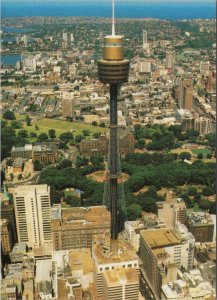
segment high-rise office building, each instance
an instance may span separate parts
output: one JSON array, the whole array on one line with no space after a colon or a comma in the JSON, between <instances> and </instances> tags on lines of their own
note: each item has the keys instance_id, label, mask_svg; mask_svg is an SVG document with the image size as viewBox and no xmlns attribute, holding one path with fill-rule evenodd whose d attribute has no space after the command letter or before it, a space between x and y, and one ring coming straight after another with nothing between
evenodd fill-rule
<instances>
[{"instance_id":1,"label":"high-rise office building","mask_svg":"<svg viewBox=\"0 0 217 300\"><path fill-rule=\"evenodd\" d=\"M147 31L145 30L143 30L143 46L146 42L147 44Z\"/></svg>"},{"instance_id":2,"label":"high-rise office building","mask_svg":"<svg viewBox=\"0 0 217 300\"><path fill-rule=\"evenodd\" d=\"M216 71L214 71L210 74L209 75L207 79L206 86L207 91L210 93L212 93L216 91Z\"/></svg>"},{"instance_id":3,"label":"high-rise office building","mask_svg":"<svg viewBox=\"0 0 217 300\"><path fill-rule=\"evenodd\" d=\"M9 253L11 252L12 248L12 233L10 225L8 220L6 219L2 219L1 218L0 223L1 241L2 251L4 254Z\"/></svg>"},{"instance_id":4,"label":"high-rise office building","mask_svg":"<svg viewBox=\"0 0 217 300\"><path fill-rule=\"evenodd\" d=\"M26 35L23 36L23 41L26 48L28 45L28 36Z\"/></svg>"},{"instance_id":5,"label":"high-rise office building","mask_svg":"<svg viewBox=\"0 0 217 300\"><path fill-rule=\"evenodd\" d=\"M12 238L12 247L17 240L17 236L16 232L17 232L16 228L15 213L14 209L14 205L9 203L9 200L8 203L2 202L1 205L1 219L7 219L7 220L9 223L9 227L11 228Z\"/></svg>"},{"instance_id":6,"label":"high-rise office building","mask_svg":"<svg viewBox=\"0 0 217 300\"><path fill-rule=\"evenodd\" d=\"M36 248L44 245L48 242L51 242L51 223L50 200L50 187L46 185L23 185L15 188L13 193L15 210L18 240L20 242L26 242L29 247L34 247Z\"/></svg>"},{"instance_id":7,"label":"high-rise office building","mask_svg":"<svg viewBox=\"0 0 217 300\"><path fill-rule=\"evenodd\" d=\"M37 62L35 57L31 56L27 56L23 57L23 69L26 71L34 71L35 73L37 66Z\"/></svg>"},{"instance_id":8,"label":"high-rise office building","mask_svg":"<svg viewBox=\"0 0 217 300\"><path fill-rule=\"evenodd\" d=\"M151 289L157 294L160 299L161 296L161 285L177 279L177 273L178 269L182 266L186 269L190 269L193 267L194 253L195 238L187 229L183 224L178 223L176 229L165 228L157 229L144 230L140 231L140 256L143 266L144 270L149 281L151 285Z\"/></svg>"},{"instance_id":9,"label":"high-rise office building","mask_svg":"<svg viewBox=\"0 0 217 300\"><path fill-rule=\"evenodd\" d=\"M170 49L169 48L166 52L166 69L172 70L174 66L174 51Z\"/></svg>"},{"instance_id":10,"label":"high-rise office building","mask_svg":"<svg viewBox=\"0 0 217 300\"><path fill-rule=\"evenodd\" d=\"M148 49L149 48L148 37L147 38L148 34L146 30L143 30L143 49Z\"/></svg>"},{"instance_id":11,"label":"high-rise office building","mask_svg":"<svg viewBox=\"0 0 217 300\"><path fill-rule=\"evenodd\" d=\"M212 132L212 126L210 118L202 116L199 116L194 119L194 130L198 131L201 134L205 134L203 135L210 133L208 132Z\"/></svg>"},{"instance_id":12,"label":"high-rise office building","mask_svg":"<svg viewBox=\"0 0 217 300\"><path fill-rule=\"evenodd\" d=\"M63 33L62 37L65 42L69 41L68 40L68 37L67 32L63 32Z\"/></svg>"},{"instance_id":13,"label":"high-rise office building","mask_svg":"<svg viewBox=\"0 0 217 300\"><path fill-rule=\"evenodd\" d=\"M195 239L196 242L200 242L203 243L207 242L211 242L213 241L214 229L214 224L211 216L210 215L210 214L202 212L197 212L199 213L193 213L187 216L186 225L189 231L194 235Z\"/></svg>"},{"instance_id":14,"label":"high-rise office building","mask_svg":"<svg viewBox=\"0 0 217 300\"><path fill-rule=\"evenodd\" d=\"M110 227L110 214L105 206L95 206L93 207L76 207L62 210L58 207L52 208L52 212L51 229L52 234L53 250L63 250L85 248L91 248L92 246L93 236L104 233L108 231Z\"/></svg>"},{"instance_id":15,"label":"high-rise office building","mask_svg":"<svg viewBox=\"0 0 217 300\"><path fill-rule=\"evenodd\" d=\"M94 276L94 283L96 290L96 294L94 299L98 299L135 300L139 299L139 277L138 279L139 271L139 264L138 257L135 252L132 246L128 243L124 241L119 241L118 249L119 248L118 253L114 253L110 252L110 248L109 243L110 240L109 235L104 235L102 236L98 235L95 239L93 243L92 250L92 254L94 265L93 278ZM133 295L130 293L128 285L132 284ZM123 282L119 281L122 273L123 275ZM112 284L112 276L114 279L114 284ZM125 297L123 296L126 291ZM129 276L132 274L132 277ZM125 274L125 270L127 270ZM108 294L110 295L108 298Z\"/></svg>"},{"instance_id":16,"label":"high-rise office building","mask_svg":"<svg viewBox=\"0 0 217 300\"><path fill-rule=\"evenodd\" d=\"M200 64L200 73L204 75L209 75L209 71L210 65L209 61L201 61Z\"/></svg>"},{"instance_id":17,"label":"high-rise office building","mask_svg":"<svg viewBox=\"0 0 217 300\"><path fill-rule=\"evenodd\" d=\"M72 32L70 35L70 40L72 44L74 41L74 34Z\"/></svg>"},{"instance_id":18,"label":"high-rise office building","mask_svg":"<svg viewBox=\"0 0 217 300\"><path fill-rule=\"evenodd\" d=\"M193 101L193 84L192 79L185 78L187 79L181 78L179 82L178 91L178 102L179 108L181 108L190 110L192 109Z\"/></svg>"},{"instance_id":19,"label":"high-rise office building","mask_svg":"<svg viewBox=\"0 0 217 300\"><path fill-rule=\"evenodd\" d=\"M156 203L157 209L157 214L159 219L162 219L165 224L169 227L174 228L176 223L179 222L183 224L185 223L186 217L186 206L184 202L176 199L172 200L174 201L166 201L158 202Z\"/></svg>"},{"instance_id":20,"label":"high-rise office building","mask_svg":"<svg viewBox=\"0 0 217 300\"><path fill-rule=\"evenodd\" d=\"M143 60L145 61L141 61L139 65L139 72L142 73L151 73L152 68L152 64L150 60Z\"/></svg>"}]
</instances>

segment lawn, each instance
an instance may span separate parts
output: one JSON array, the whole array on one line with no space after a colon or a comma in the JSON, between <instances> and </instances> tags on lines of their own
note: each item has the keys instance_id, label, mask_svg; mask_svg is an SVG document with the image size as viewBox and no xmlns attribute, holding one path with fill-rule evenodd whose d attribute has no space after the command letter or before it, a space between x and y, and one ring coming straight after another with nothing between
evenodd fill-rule
<instances>
[{"instance_id":1,"label":"lawn","mask_svg":"<svg viewBox=\"0 0 217 300\"><path fill-rule=\"evenodd\" d=\"M199 207L198 203L197 202L193 208L188 208L187 211L187 215L191 214L193 212L203 212L204 210Z\"/></svg>"},{"instance_id":2,"label":"lawn","mask_svg":"<svg viewBox=\"0 0 217 300\"><path fill-rule=\"evenodd\" d=\"M178 149L173 149L169 152L179 154L183 152L187 152L191 154L192 154L190 150L188 149L176 148Z\"/></svg>"},{"instance_id":3,"label":"lawn","mask_svg":"<svg viewBox=\"0 0 217 300\"><path fill-rule=\"evenodd\" d=\"M204 155L210 154L211 153L209 149L205 148L202 148L198 149L192 149L191 152L196 155L199 155L197 154L202 153Z\"/></svg>"},{"instance_id":4,"label":"lawn","mask_svg":"<svg viewBox=\"0 0 217 300\"><path fill-rule=\"evenodd\" d=\"M30 134L30 132L34 132L38 134L42 133L40 132L48 133L49 129L55 129L57 137L61 134L65 132L72 132L74 135L83 134L83 130L89 130L91 136L92 134L97 132L106 133L108 129L97 126L94 126L81 123L73 122L68 122L63 120L59 120L55 119L45 118L38 120L32 119L32 124L31 126L27 126L25 121L25 117L24 115L20 115L20 116L16 115L17 120L22 122L23 126L23 129L27 130ZM37 131L35 128L36 123L39 129Z\"/></svg>"}]
</instances>

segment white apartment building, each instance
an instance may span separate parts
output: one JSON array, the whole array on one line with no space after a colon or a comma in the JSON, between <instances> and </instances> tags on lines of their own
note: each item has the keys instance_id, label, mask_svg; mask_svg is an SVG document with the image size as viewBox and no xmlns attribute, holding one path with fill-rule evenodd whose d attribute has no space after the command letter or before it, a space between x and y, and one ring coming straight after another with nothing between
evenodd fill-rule
<instances>
[{"instance_id":1,"label":"white apartment building","mask_svg":"<svg viewBox=\"0 0 217 300\"><path fill-rule=\"evenodd\" d=\"M48 242L51 242L51 222L50 199L50 187L46 185L24 185L15 187L13 195L15 210L16 221L18 240L20 242L26 242L28 246L36 248L44 245Z\"/></svg>"},{"instance_id":2,"label":"white apartment building","mask_svg":"<svg viewBox=\"0 0 217 300\"><path fill-rule=\"evenodd\" d=\"M200 73L204 75L209 75L209 71L210 65L209 61L201 61L200 64Z\"/></svg>"},{"instance_id":3,"label":"white apartment building","mask_svg":"<svg viewBox=\"0 0 217 300\"><path fill-rule=\"evenodd\" d=\"M148 39L147 36L148 34L146 30L143 30L143 49L148 49L149 47Z\"/></svg>"},{"instance_id":4,"label":"white apartment building","mask_svg":"<svg viewBox=\"0 0 217 300\"><path fill-rule=\"evenodd\" d=\"M174 199L171 201L167 201L158 202L156 203L157 207L157 214L159 219L162 219L165 224L169 227L174 228L177 221L178 222L185 223L186 215L186 206L184 202L181 199L177 198L179 199Z\"/></svg>"},{"instance_id":5,"label":"white apartment building","mask_svg":"<svg viewBox=\"0 0 217 300\"><path fill-rule=\"evenodd\" d=\"M169 50L169 48L166 52L166 68L169 69L173 69L174 65L174 52L173 50Z\"/></svg>"}]
</instances>

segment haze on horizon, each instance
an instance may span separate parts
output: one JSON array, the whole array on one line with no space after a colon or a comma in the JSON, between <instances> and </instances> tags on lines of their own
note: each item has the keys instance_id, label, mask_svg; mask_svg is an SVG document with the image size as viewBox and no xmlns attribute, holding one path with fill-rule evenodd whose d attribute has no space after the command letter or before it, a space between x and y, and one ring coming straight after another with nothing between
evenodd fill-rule
<instances>
[{"instance_id":1,"label":"haze on horizon","mask_svg":"<svg viewBox=\"0 0 217 300\"><path fill-rule=\"evenodd\" d=\"M213 3L213 4L217 2L214 0L169 0L115 0L116 4L120 3L141 3L152 4L153 2L160 3L166 3L164 4L171 3ZM103 2L100 0L55 0L34 0L34 3L49 3L47 2L54 3L54 2L61 3L59 2L65 3L63 2L71 3L75 3L80 4L81 2L85 2L89 4L93 4L98 2L101 3ZM32 3L32 0L3 0L0 2L5 3L18 3L16 2L25 3ZM104 0L103 3L108 2L106 3L111 3L111 0Z\"/></svg>"}]
</instances>

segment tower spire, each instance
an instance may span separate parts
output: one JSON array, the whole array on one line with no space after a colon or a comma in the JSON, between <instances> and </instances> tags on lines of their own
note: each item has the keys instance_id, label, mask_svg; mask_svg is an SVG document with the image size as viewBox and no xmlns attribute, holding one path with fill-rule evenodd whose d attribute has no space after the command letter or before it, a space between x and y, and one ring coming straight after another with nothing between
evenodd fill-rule
<instances>
[{"instance_id":1,"label":"tower spire","mask_svg":"<svg viewBox=\"0 0 217 300\"><path fill-rule=\"evenodd\" d=\"M114 0L112 0L112 36L115 36L115 24L114 9Z\"/></svg>"}]
</instances>

